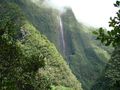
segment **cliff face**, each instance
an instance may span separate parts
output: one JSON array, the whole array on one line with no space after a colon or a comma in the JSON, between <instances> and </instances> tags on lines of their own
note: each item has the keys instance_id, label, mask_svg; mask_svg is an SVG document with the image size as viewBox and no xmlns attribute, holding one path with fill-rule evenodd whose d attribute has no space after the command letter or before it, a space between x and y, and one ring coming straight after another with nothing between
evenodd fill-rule
<instances>
[{"instance_id":1,"label":"cliff face","mask_svg":"<svg viewBox=\"0 0 120 90\"><path fill-rule=\"evenodd\" d=\"M84 89L89 90L96 79L100 76L101 72L104 68L106 61L109 57L109 55L106 50L108 50L101 47L100 46L99 42L95 41L95 37L94 36L91 32L96 29L92 28L90 28L78 23L71 9L68 9L62 16L63 25L65 41L66 49L65 49L66 51L67 61L69 65L73 72L81 82L84 88Z\"/></svg>"},{"instance_id":2,"label":"cliff face","mask_svg":"<svg viewBox=\"0 0 120 90\"><path fill-rule=\"evenodd\" d=\"M105 47L99 44L99 42L95 41L95 37L96 36L92 35L92 31L97 29L95 29L90 27L88 27L78 22L75 17L71 9L66 9L66 12L65 12L61 14L56 10L46 6L40 4L38 5L29 1L30 0L21 0L20 2L16 0L14 0L20 7L25 14L26 17L37 29L39 31L43 34L55 45L57 49L62 55L66 60L71 69L74 74L79 80L82 84L85 90L89 90L94 83L96 79L100 76L101 73L104 68L105 64L109 58L108 49Z\"/></svg>"},{"instance_id":3,"label":"cliff face","mask_svg":"<svg viewBox=\"0 0 120 90\"><path fill-rule=\"evenodd\" d=\"M49 90L57 88L59 88L59 90L82 90L81 85L80 83L72 73L69 67L66 62L63 58L59 53L53 43L52 43L43 35L31 24L30 24L29 20L19 18L20 14L23 10L20 10L19 6L12 2L8 2L8 0L6 1L2 1L0 4L0 13L1 11L0 20L0 42L0 70L3 72L0 72L0 78L3 82L0 82L0 89L3 90ZM3 34L1 30L5 30L3 32ZM19 25L20 22L24 22L22 23ZM18 9L15 8L17 7Z\"/></svg>"}]
</instances>

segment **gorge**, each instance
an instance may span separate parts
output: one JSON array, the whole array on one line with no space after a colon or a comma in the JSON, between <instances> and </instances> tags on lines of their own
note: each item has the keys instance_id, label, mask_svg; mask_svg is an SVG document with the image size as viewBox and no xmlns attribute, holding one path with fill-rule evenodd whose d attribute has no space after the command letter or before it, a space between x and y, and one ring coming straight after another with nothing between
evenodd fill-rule
<instances>
[{"instance_id":1,"label":"gorge","mask_svg":"<svg viewBox=\"0 0 120 90\"><path fill-rule=\"evenodd\" d=\"M97 30L96 28L87 26L77 21L77 20L71 8L67 7L64 13L60 14L61 12L56 9L46 5L41 5L41 1L40 4L38 0L38 3L34 3L30 0L5 0L5 2L3 5L7 5L5 3L10 3L10 5L14 6L14 4L18 6L26 18L25 23L27 20L27 24L23 25L26 29L24 29L28 32L30 36L26 37L24 42L22 42L18 43L18 44L23 52L24 53L20 55L26 56L26 60L30 58L31 62L30 64L33 65L32 63L32 59L37 61L38 60L42 60L41 64L45 63L45 67L41 67L38 74L36 75L39 75L40 88L41 86L42 90L48 90L45 88L49 88L51 87L55 88L59 88L61 89L54 89L57 90L62 90L61 87L62 88L66 90L90 90L94 84L95 82L100 76L105 67L105 65L108 61L110 54L109 54L112 50L111 48L103 46L101 43L95 40L96 36L94 35L93 35L92 31ZM6 11L6 7L9 10L7 6L4 8Z\"/></svg>"}]
</instances>

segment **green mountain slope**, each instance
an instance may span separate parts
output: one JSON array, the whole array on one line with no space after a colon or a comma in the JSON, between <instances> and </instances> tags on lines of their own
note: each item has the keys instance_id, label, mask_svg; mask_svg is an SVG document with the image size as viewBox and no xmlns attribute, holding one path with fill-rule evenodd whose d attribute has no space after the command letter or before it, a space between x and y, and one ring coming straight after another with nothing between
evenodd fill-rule
<instances>
[{"instance_id":1,"label":"green mountain slope","mask_svg":"<svg viewBox=\"0 0 120 90\"><path fill-rule=\"evenodd\" d=\"M109 58L109 54L107 53L107 49L105 50L104 48L100 47L99 42L97 42L94 40L95 38L92 34L90 30L96 30L91 28L90 28L78 23L71 9L68 9L62 16L64 30L65 34L66 48L66 53L69 64L73 72L81 82L82 83L85 90L89 90L96 79L100 76L101 72L104 68L105 64ZM88 30L89 32L89 33L87 32Z\"/></svg>"},{"instance_id":2,"label":"green mountain slope","mask_svg":"<svg viewBox=\"0 0 120 90\"><path fill-rule=\"evenodd\" d=\"M25 21L21 21L22 19L19 18L20 14L18 14L22 11L17 11L17 7L19 9L17 5L13 3L9 3L8 0L6 1L0 1L0 13L1 11L0 20L1 18L0 25L1 25L0 30L0 40L3 42L0 42L0 70L3 72L0 72L0 78L3 82L0 82L0 89L3 90L51 90L49 89L55 90L55 88L59 88L56 90L82 90L80 83L78 82L76 78L72 73L68 66L53 44L43 35L37 30L25 19L24 20ZM24 23L19 23L22 22ZM6 31L1 31L4 30Z\"/></svg>"},{"instance_id":3,"label":"green mountain slope","mask_svg":"<svg viewBox=\"0 0 120 90\"><path fill-rule=\"evenodd\" d=\"M106 66L104 71L103 72L103 73L100 78L97 79L95 84L93 86L91 90L119 90L120 89L119 85L120 87L120 71L119 73L120 69L120 47L119 46L114 49L116 50L114 50L112 55L111 58Z\"/></svg>"},{"instance_id":4,"label":"green mountain slope","mask_svg":"<svg viewBox=\"0 0 120 90\"><path fill-rule=\"evenodd\" d=\"M93 36L92 31L97 29L95 29L90 27L88 27L78 22L75 17L71 9L67 8L66 7L66 12L62 13L62 14L58 11L52 8L45 6L47 5L42 5L42 4L38 2L37 5L34 3L30 2L30 0L14 0L14 2L15 2L19 5L26 15L27 18L34 26L52 42L54 43L57 49L63 56L66 60L72 70L72 71L81 82L85 90L89 90L94 83L95 81L100 75L105 66L105 65L109 58L110 57L108 52L112 51L105 47L95 40L95 36ZM63 31L63 33L64 37L62 37L61 28ZM62 24L62 29L61 26L61 22ZM65 45L63 44L65 41ZM63 39L65 40L60 40Z\"/></svg>"},{"instance_id":5,"label":"green mountain slope","mask_svg":"<svg viewBox=\"0 0 120 90\"><path fill-rule=\"evenodd\" d=\"M19 5L19 6L23 11L25 13L26 17L39 31L43 34L48 37L50 41L54 43L58 50L60 51L59 46L60 48L60 43L58 39L59 37L59 31L58 33L59 29L59 23L57 17L58 19L59 12L56 10L51 8L44 5L40 5L42 4L38 2L39 6L38 6L34 3L30 1L32 0L9 0L10 2L14 2ZM39 0L41 1L43 0Z\"/></svg>"}]
</instances>

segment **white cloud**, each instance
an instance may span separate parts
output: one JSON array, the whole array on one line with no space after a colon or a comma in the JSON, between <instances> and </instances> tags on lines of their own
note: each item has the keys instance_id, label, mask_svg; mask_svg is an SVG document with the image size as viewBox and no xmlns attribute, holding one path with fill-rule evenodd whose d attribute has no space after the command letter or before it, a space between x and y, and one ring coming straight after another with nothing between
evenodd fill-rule
<instances>
[{"instance_id":1,"label":"white cloud","mask_svg":"<svg viewBox=\"0 0 120 90\"><path fill-rule=\"evenodd\" d=\"M108 28L108 24L109 18L110 16L114 16L115 14L115 9L113 5L114 2L115 4L115 0L51 0L53 4L57 7L69 6L72 8L74 12L76 17L79 21L92 26L97 27L102 27L100 26L107 28Z\"/></svg>"}]
</instances>

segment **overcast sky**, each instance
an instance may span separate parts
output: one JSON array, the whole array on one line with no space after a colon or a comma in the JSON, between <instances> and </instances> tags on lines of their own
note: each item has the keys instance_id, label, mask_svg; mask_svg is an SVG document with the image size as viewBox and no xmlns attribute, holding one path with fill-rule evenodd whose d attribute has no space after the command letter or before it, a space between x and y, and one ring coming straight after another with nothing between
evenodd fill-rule
<instances>
[{"instance_id":1,"label":"overcast sky","mask_svg":"<svg viewBox=\"0 0 120 90\"><path fill-rule=\"evenodd\" d=\"M108 24L109 18L110 16L114 16L115 14L116 9L115 8L113 5L113 2L114 4L116 0L51 0L52 2L55 6L60 8L66 6L70 6L72 9L76 17L79 21L84 23L85 24L90 25L96 27L103 27L108 28Z\"/></svg>"}]
</instances>

